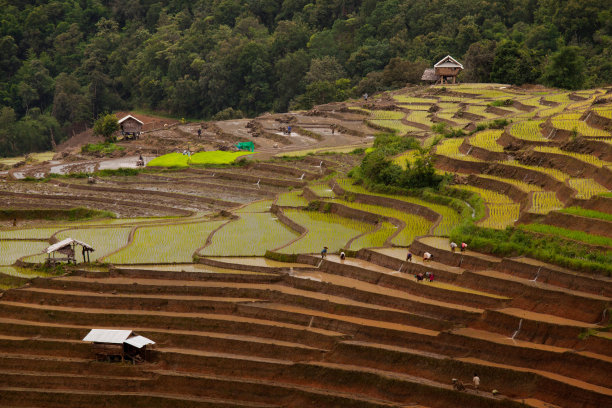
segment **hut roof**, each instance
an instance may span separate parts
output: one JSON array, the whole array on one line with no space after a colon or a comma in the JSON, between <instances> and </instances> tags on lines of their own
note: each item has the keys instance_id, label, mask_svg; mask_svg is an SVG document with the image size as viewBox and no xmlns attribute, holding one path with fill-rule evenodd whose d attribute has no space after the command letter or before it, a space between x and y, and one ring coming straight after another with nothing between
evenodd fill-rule
<instances>
[{"instance_id":1,"label":"hut roof","mask_svg":"<svg viewBox=\"0 0 612 408\"><path fill-rule=\"evenodd\" d=\"M449 55L448 55L442 59L437 63L433 66L436 68L449 67L454 68L458 67L462 69L464 68L462 64Z\"/></svg>"},{"instance_id":2,"label":"hut roof","mask_svg":"<svg viewBox=\"0 0 612 408\"><path fill-rule=\"evenodd\" d=\"M155 344L155 342L145 337L136 334L131 330L121 330L99 329L92 329L83 339L83 341L101 343L122 344L124 343L129 344L137 348L141 348L149 344Z\"/></svg>"},{"instance_id":3,"label":"hut roof","mask_svg":"<svg viewBox=\"0 0 612 408\"><path fill-rule=\"evenodd\" d=\"M59 250L72 244L73 242L86 248L91 251L94 251L93 247L88 244L71 238L67 238L50 246L45 249L44 253L48 254Z\"/></svg>"},{"instance_id":4,"label":"hut roof","mask_svg":"<svg viewBox=\"0 0 612 408\"><path fill-rule=\"evenodd\" d=\"M427 68L423 73L421 80L426 81L436 81L440 78L439 77L435 72L435 69L433 68Z\"/></svg>"},{"instance_id":5,"label":"hut roof","mask_svg":"<svg viewBox=\"0 0 612 408\"><path fill-rule=\"evenodd\" d=\"M133 119L142 125L145 123L136 118L131 115L127 115L119 120L118 123L120 124L125 121L131 118L132 119Z\"/></svg>"}]
</instances>

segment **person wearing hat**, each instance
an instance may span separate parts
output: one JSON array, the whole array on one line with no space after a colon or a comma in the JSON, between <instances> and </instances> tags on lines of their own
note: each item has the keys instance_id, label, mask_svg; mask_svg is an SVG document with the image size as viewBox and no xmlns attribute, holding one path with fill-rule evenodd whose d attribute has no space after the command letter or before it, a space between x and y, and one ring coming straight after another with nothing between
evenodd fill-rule
<instances>
[{"instance_id":1,"label":"person wearing hat","mask_svg":"<svg viewBox=\"0 0 612 408\"><path fill-rule=\"evenodd\" d=\"M328 250L328 247L326 246L324 246L321 252L321 257L324 258L325 258Z\"/></svg>"}]
</instances>

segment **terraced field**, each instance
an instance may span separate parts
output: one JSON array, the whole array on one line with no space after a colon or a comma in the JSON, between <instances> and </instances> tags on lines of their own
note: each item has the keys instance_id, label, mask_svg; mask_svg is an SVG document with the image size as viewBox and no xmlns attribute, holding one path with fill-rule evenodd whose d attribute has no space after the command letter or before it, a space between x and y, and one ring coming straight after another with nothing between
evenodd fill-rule
<instances>
[{"instance_id":1,"label":"terraced field","mask_svg":"<svg viewBox=\"0 0 612 408\"><path fill-rule=\"evenodd\" d=\"M489 408L540 407L589 408L612 406L610 313L612 302L612 281L601 269L583 267L607 262L612 251L612 198L607 186L610 103L602 100L608 89L573 92L521 88L492 84L467 84L454 86L416 87L374 96L368 102L354 101L321 106L311 112L257 118L269 134L285 123L320 132L316 144L288 135L245 165L177 170L151 170L132 176L100 176L96 184L70 177L34 183L19 181L7 173L0 184L0 207L6 211L0 242L0 407L111 407L370 408ZM367 154L354 146L372 146L373 125L416 136L425 147L438 140L428 128L441 117L468 136L443 139L432 148L438 173L455 173L440 191L358 185L348 174ZM475 237L465 251L451 251L449 237L459 226L481 230L480 240L509 230L547 242L568 240L582 269L544 263L536 246L528 258L515 251L505 259L491 254L514 247L510 239L485 254L472 250L478 243ZM80 341L91 328L131 329L156 341L142 364L96 362L90 344ZM45 260L39 253L54 241L70 236L94 245L97 263L53 269L28 265ZM61 208L74 204L114 211L120 218L61 222L23 217L12 227L12 209ZM250 136L239 120L222 127L241 140ZM388 158L401 166L415 159L416 151L407 151ZM510 122L504 129L478 130L502 116ZM501 162L485 161L487 152L512 158ZM460 379L468 389L457 392L450 379ZM471 385L474 372L482 379L478 391ZM322 260L320 250L327 245L329 254ZM423 261L425 251L434 255L433 260ZM350 256L340 260L341 248ZM332 138L329 126L338 125Z\"/></svg>"}]
</instances>

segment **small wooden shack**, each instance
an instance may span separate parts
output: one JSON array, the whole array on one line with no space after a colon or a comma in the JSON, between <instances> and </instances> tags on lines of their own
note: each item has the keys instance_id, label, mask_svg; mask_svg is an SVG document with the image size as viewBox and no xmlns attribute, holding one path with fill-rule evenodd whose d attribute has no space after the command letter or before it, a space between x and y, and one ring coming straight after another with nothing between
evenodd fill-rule
<instances>
[{"instance_id":1,"label":"small wooden shack","mask_svg":"<svg viewBox=\"0 0 612 408\"><path fill-rule=\"evenodd\" d=\"M92 342L92 351L96 359L100 361L110 361L117 360L122 362L128 360L134 364L147 361L147 345L154 345L155 342L143 336L139 335L130 330L92 329L83 339L83 341Z\"/></svg>"},{"instance_id":2,"label":"small wooden shack","mask_svg":"<svg viewBox=\"0 0 612 408\"><path fill-rule=\"evenodd\" d=\"M83 262L90 262L90 252L94 252L94 248L88 244L71 238L67 238L46 248L44 253L48 254L47 263L53 265L63 261L76 264L76 252L75 250L78 245L82 247ZM60 254L64 256L56 257L56 254Z\"/></svg>"},{"instance_id":3,"label":"small wooden shack","mask_svg":"<svg viewBox=\"0 0 612 408\"><path fill-rule=\"evenodd\" d=\"M426 69L423 74L421 80L435 83L446 84L450 83L454 84L457 83L457 76L463 69L463 65L449 55L448 55L435 64L433 69L431 68Z\"/></svg>"},{"instance_id":4,"label":"small wooden shack","mask_svg":"<svg viewBox=\"0 0 612 408\"><path fill-rule=\"evenodd\" d=\"M139 138L142 132L142 128L145 123L130 115L127 115L119 120L118 122L121 128L121 133L126 139L133 138Z\"/></svg>"}]
</instances>

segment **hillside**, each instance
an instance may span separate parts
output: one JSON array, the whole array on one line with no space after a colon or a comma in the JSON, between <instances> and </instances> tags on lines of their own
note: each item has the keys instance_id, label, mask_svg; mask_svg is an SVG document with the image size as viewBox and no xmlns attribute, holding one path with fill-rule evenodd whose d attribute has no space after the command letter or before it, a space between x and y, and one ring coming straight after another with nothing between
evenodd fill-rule
<instances>
[{"instance_id":1,"label":"hillside","mask_svg":"<svg viewBox=\"0 0 612 408\"><path fill-rule=\"evenodd\" d=\"M52 159L44 155L0 173L0 211L5 227L0 228L0 311L0 370L6 379L0 386L0 405L14 407L148 406L207 407L535 407L593 408L612 405L611 359L612 239L612 92L608 87L577 91L495 84L464 84L455 86L413 87L282 114L266 114L250 119L203 122L167 123L160 118L142 116L143 122L152 124L139 140L117 142L118 150L97 157L72 146ZM95 361L89 344L80 341L91 328L130 329L156 341L145 362L134 365ZM148 159L175 151L226 148L239 141L253 141L257 150L245 160L227 165L186 164L179 168L111 169L134 165L139 151ZM47 256L39 253L51 243L70 237L93 245L92 264L41 269ZM438 188L416 189L404 184L421 159L430 161L443 182ZM363 163L380 156L379 172L392 176L376 179ZM450 250L452 240L469 244L466 251ZM453 390L453 377L466 384L466 391ZM482 379L478 390L470 382L475 372ZM68 210L81 206L102 212ZM82 175L83 170L94 176L95 184ZM425 251L435 255L432 261L423 260ZM330 253L321 260L323 245Z\"/></svg>"},{"instance_id":2,"label":"hillside","mask_svg":"<svg viewBox=\"0 0 612 408\"><path fill-rule=\"evenodd\" d=\"M473 82L537 83L570 89L590 88L612 83L611 40L612 0L572 0L550 1L512 0L362 1L358 0L290 1L203 0L192 2L173 0L136 0L125 3L115 1L72 0L1 2L3 21L0 31L0 157L47 150L88 126L106 112L129 109L163 112L176 118L229 119L305 108L419 82L424 69L450 53L467 67L461 80Z\"/></svg>"}]
</instances>

